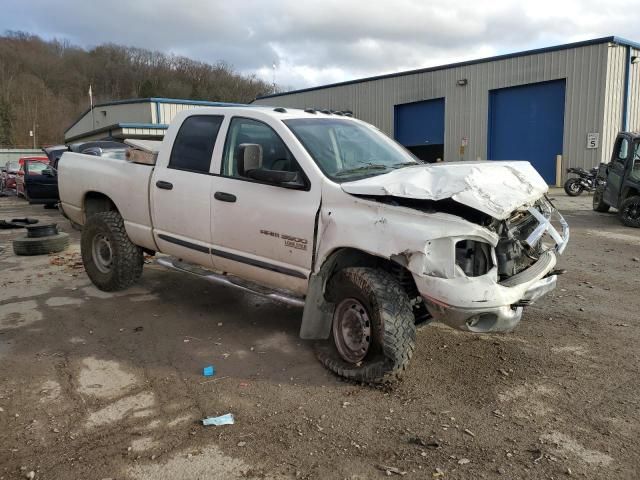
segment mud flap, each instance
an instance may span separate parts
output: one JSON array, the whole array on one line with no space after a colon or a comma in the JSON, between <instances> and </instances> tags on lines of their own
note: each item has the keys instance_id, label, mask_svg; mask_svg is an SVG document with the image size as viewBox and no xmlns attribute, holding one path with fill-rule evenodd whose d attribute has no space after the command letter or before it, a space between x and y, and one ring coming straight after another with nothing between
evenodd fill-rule
<instances>
[{"instance_id":1,"label":"mud flap","mask_svg":"<svg viewBox=\"0 0 640 480\"><path fill-rule=\"evenodd\" d=\"M312 340L321 340L328 339L330 335L333 316L335 308L335 304L327 302L324 297L325 286L332 269L323 267L319 273L310 276L308 292L306 297L299 337L303 339Z\"/></svg>"}]
</instances>

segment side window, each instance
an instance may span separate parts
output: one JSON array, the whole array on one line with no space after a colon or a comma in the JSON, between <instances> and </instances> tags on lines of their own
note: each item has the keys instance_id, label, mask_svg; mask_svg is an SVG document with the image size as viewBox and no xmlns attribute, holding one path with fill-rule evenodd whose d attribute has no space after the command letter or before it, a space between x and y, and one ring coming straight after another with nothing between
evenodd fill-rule
<instances>
[{"instance_id":1,"label":"side window","mask_svg":"<svg viewBox=\"0 0 640 480\"><path fill-rule=\"evenodd\" d=\"M620 166L624 167L628 156L629 142L627 138L623 138L619 140L617 145L616 154L614 158L614 162Z\"/></svg>"},{"instance_id":2,"label":"side window","mask_svg":"<svg viewBox=\"0 0 640 480\"><path fill-rule=\"evenodd\" d=\"M262 151L262 169L289 172L299 173L298 177L301 179L303 175L302 171L297 162L282 140L271 127L261 122L250 119L235 117L231 121L227 135L223 156L222 175L242 178L238 171L238 158L241 152L240 145L247 144L259 144Z\"/></svg>"},{"instance_id":3,"label":"side window","mask_svg":"<svg viewBox=\"0 0 640 480\"><path fill-rule=\"evenodd\" d=\"M198 115L187 117L181 126L174 142L169 161L168 168L191 171L201 173L209 173L211 160L216 138L224 116Z\"/></svg>"}]
</instances>

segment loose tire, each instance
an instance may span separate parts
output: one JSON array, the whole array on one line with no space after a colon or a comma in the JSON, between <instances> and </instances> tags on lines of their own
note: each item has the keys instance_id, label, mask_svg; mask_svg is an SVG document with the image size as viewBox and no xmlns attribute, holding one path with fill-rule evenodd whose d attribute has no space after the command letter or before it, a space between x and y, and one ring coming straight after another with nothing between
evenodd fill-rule
<instances>
[{"instance_id":1,"label":"loose tire","mask_svg":"<svg viewBox=\"0 0 640 480\"><path fill-rule=\"evenodd\" d=\"M69 246L69 234L61 232L54 235L42 237L30 238L26 234L18 237L13 241L13 249L15 254L23 256L42 255L61 252Z\"/></svg>"},{"instance_id":2,"label":"loose tire","mask_svg":"<svg viewBox=\"0 0 640 480\"><path fill-rule=\"evenodd\" d=\"M620 218L623 224L627 226L636 228L640 228L640 196L631 196L623 201L620 206L619 211Z\"/></svg>"},{"instance_id":3,"label":"loose tire","mask_svg":"<svg viewBox=\"0 0 640 480\"><path fill-rule=\"evenodd\" d=\"M593 211L605 213L609 211L610 207L607 203L604 202L603 198L604 192L604 188L598 186L594 192L592 202L593 200Z\"/></svg>"},{"instance_id":4,"label":"loose tire","mask_svg":"<svg viewBox=\"0 0 640 480\"><path fill-rule=\"evenodd\" d=\"M104 291L117 291L126 289L137 281L142 274L143 262L143 255L141 249L131 242L126 232L123 220L119 213L114 211L108 211L95 214L89 217L82 231L81 240L81 251L83 263L87 274L96 287Z\"/></svg>"},{"instance_id":5,"label":"loose tire","mask_svg":"<svg viewBox=\"0 0 640 480\"><path fill-rule=\"evenodd\" d=\"M317 347L317 356L324 366L338 375L354 381L369 383L382 383L395 380L403 374L407 367L415 349L416 333L415 320L410 302L403 288L391 274L379 269L355 267L341 270L330 281L327 291L328 300L336 304L332 327L332 335L330 339Z\"/></svg>"},{"instance_id":6,"label":"loose tire","mask_svg":"<svg viewBox=\"0 0 640 480\"><path fill-rule=\"evenodd\" d=\"M567 195L572 197L579 196L583 191L584 187L580 183L580 178L569 178L564 184L564 189Z\"/></svg>"}]
</instances>

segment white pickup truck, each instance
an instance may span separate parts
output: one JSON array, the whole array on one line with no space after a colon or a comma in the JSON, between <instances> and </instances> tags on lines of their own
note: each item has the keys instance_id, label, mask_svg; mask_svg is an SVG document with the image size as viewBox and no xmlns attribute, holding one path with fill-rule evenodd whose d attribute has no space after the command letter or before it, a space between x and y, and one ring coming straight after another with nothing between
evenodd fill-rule
<instances>
[{"instance_id":1,"label":"white pickup truck","mask_svg":"<svg viewBox=\"0 0 640 480\"><path fill-rule=\"evenodd\" d=\"M59 186L62 211L71 221L82 226L81 254L88 276L98 288L109 291L125 289L138 280L143 270L143 252L167 254L157 259L163 265L303 308L300 337L319 340L318 356L327 369L357 381L378 382L396 378L406 369L415 347L417 325L434 320L471 332L504 332L513 329L521 319L523 308L556 286L556 260L567 244L570 229L545 195L548 186L528 162L473 162L424 164L371 125L339 113L248 106L202 108L178 113L161 142L145 144L153 161L138 164L139 155L132 154L129 161L66 152L59 163Z\"/></svg>"}]
</instances>

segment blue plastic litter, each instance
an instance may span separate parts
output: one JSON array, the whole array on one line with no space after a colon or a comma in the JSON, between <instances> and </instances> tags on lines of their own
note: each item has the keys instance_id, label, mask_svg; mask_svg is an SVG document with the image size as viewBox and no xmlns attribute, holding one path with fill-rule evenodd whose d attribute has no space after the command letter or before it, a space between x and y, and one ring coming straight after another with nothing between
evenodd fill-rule
<instances>
[{"instance_id":1,"label":"blue plastic litter","mask_svg":"<svg viewBox=\"0 0 640 480\"><path fill-rule=\"evenodd\" d=\"M216 372L213 366L207 366L203 368L203 376L207 377L215 375Z\"/></svg>"},{"instance_id":2,"label":"blue plastic litter","mask_svg":"<svg viewBox=\"0 0 640 480\"><path fill-rule=\"evenodd\" d=\"M215 425L213 426L229 425L234 424L234 417L232 413L227 414L216 417L211 417L203 419L202 422L204 426L208 426Z\"/></svg>"}]
</instances>

